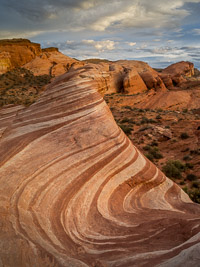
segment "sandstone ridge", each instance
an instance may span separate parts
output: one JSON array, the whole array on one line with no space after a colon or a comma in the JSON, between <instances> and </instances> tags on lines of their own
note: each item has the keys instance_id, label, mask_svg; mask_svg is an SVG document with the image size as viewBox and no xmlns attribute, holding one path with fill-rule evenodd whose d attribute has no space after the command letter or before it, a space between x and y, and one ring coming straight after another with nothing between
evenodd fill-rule
<instances>
[{"instance_id":1,"label":"sandstone ridge","mask_svg":"<svg viewBox=\"0 0 200 267\"><path fill-rule=\"evenodd\" d=\"M30 70L36 75L42 75L46 74L48 75L57 76L62 74L69 70L72 65L77 65L81 66L85 64L66 56L59 52L57 47L52 47L41 49L40 44L34 43L26 39L6 39L4 40L0 40L0 74L4 73L10 70L15 68L20 67L26 68Z\"/></svg>"},{"instance_id":2,"label":"sandstone ridge","mask_svg":"<svg viewBox=\"0 0 200 267\"><path fill-rule=\"evenodd\" d=\"M191 202L187 195L150 162L140 152L130 141L116 124L108 107L98 92L99 85L88 65L58 77L47 89L38 101L26 109L12 110L1 109L1 120L4 120L4 128L0 143L0 211L1 233L0 262L2 266L36 266L41 267L50 266L85 267L96 266L100 267L155 266L197 266L199 262L200 246L200 206Z\"/></svg>"}]
</instances>

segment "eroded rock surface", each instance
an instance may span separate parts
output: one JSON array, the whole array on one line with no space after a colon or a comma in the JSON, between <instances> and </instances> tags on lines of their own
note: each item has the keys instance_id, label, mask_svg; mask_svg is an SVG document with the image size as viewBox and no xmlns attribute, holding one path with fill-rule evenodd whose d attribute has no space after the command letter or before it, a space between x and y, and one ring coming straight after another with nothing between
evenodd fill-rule
<instances>
[{"instance_id":1,"label":"eroded rock surface","mask_svg":"<svg viewBox=\"0 0 200 267\"><path fill-rule=\"evenodd\" d=\"M85 64L81 62L71 58L61 53L55 49L47 48L48 49L43 49L43 52L31 61L24 65L23 67L32 71L34 75L43 75L45 74L53 76L58 76L68 72L71 67L76 68L84 65Z\"/></svg>"},{"instance_id":2,"label":"eroded rock surface","mask_svg":"<svg viewBox=\"0 0 200 267\"><path fill-rule=\"evenodd\" d=\"M194 63L182 61L171 65L166 68L161 72L160 76L167 88L172 89L175 87L179 87L180 86L187 81L186 78L192 78L190 77L194 76Z\"/></svg>"},{"instance_id":3,"label":"eroded rock surface","mask_svg":"<svg viewBox=\"0 0 200 267\"><path fill-rule=\"evenodd\" d=\"M184 266L197 266L199 262L200 222L200 206L191 202L187 195L141 154L139 150L132 144L115 122L109 109L98 92L98 81L88 74L89 69L84 67L61 76L51 84L38 101L28 108L18 111L17 116L8 123L0 141L0 244L0 266L37 266L41 267L50 266L84 267L95 266L174 266L178 263L182 264L184 254Z\"/></svg>"},{"instance_id":4,"label":"eroded rock surface","mask_svg":"<svg viewBox=\"0 0 200 267\"><path fill-rule=\"evenodd\" d=\"M40 44L30 42L29 40L25 39L8 39L3 40L0 40L0 74L4 73L9 70L23 65L30 61L34 58L41 53L41 51Z\"/></svg>"}]
</instances>

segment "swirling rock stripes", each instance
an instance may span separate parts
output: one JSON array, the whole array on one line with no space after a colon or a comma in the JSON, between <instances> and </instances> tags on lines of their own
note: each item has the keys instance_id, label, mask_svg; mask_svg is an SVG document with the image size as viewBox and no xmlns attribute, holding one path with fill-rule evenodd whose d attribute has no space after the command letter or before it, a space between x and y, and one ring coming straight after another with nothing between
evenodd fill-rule
<instances>
[{"instance_id":1,"label":"swirling rock stripes","mask_svg":"<svg viewBox=\"0 0 200 267\"><path fill-rule=\"evenodd\" d=\"M4 124L4 131L0 141L0 205L1 227L2 231L0 253L2 266L13 266L14 261L16 266L75 266L79 267L94 266L98 267L113 266L175 266L181 262L181 256L189 266L198 261L200 222L200 209L199 205L192 203L188 196L149 161L141 153L130 141L116 124L109 109L97 91L99 85L95 80L95 74L89 69L84 67L65 74L54 81L47 89L38 101L28 108L19 110L1 119Z\"/></svg>"}]
</instances>

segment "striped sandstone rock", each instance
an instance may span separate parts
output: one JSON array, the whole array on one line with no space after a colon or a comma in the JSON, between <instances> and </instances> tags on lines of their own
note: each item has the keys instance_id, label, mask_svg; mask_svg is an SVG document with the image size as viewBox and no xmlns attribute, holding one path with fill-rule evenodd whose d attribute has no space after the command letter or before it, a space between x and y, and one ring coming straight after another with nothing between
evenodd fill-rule
<instances>
[{"instance_id":1,"label":"striped sandstone rock","mask_svg":"<svg viewBox=\"0 0 200 267\"><path fill-rule=\"evenodd\" d=\"M88 69L82 68L63 75L56 79L47 89L38 101L26 109L16 110L7 124L4 120L4 131L0 140L0 266L35 266L39 267L54 266L98 267L157 266L198 266L200 262L200 206L193 203L183 191L143 156L116 124L108 107L98 92L98 83L87 75Z\"/></svg>"}]
</instances>

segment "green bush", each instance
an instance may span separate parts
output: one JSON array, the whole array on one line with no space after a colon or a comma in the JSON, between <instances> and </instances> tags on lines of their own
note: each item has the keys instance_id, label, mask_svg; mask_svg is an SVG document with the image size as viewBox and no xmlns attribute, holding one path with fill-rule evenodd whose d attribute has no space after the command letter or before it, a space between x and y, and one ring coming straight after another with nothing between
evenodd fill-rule
<instances>
[{"instance_id":1,"label":"green bush","mask_svg":"<svg viewBox=\"0 0 200 267\"><path fill-rule=\"evenodd\" d=\"M132 109L131 106L124 106L125 109L127 109L131 110Z\"/></svg>"},{"instance_id":2,"label":"green bush","mask_svg":"<svg viewBox=\"0 0 200 267\"><path fill-rule=\"evenodd\" d=\"M187 133L183 132L184 133L181 133L180 137L181 139L185 139L189 138L189 135Z\"/></svg>"},{"instance_id":3,"label":"green bush","mask_svg":"<svg viewBox=\"0 0 200 267\"><path fill-rule=\"evenodd\" d=\"M125 118L121 120L121 123L134 123L136 122L131 119L125 117Z\"/></svg>"},{"instance_id":4,"label":"green bush","mask_svg":"<svg viewBox=\"0 0 200 267\"><path fill-rule=\"evenodd\" d=\"M186 178L188 179L186 180L193 181L197 179L197 176L193 174L188 174Z\"/></svg>"},{"instance_id":5,"label":"green bush","mask_svg":"<svg viewBox=\"0 0 200 267\"><path fill-rule=\"evenodd\" d=\"M160 152L158 147L156 146L150 146L148 145L142 148L146 151L148 151L148 152L145 156L151 160L154 159L159 159L163 158L163 156Z\"/></svg>"},{"instance_id":6,"label":"green bush","mask_svg":"<svg viewBox=\"0 0 200 267\"><path fill-rule=\"evenodd\" d=\"M159 114L158 116L157 114L156 119L162 119L162 118Z\"/></svg>"},{"instance_id":7,"label":"green bush","mask_svg":"<svg viewBox=\"0 0 200 267\"><path fill-rule=\"evenodd\" d=\"M193 169L194 165L192 163L188 163L188 161L185 165L185 168L188 169Z\"/></svg>"},{"instance_id":8,"label":"green bush","mask_svg":"<svg viewBox=\"0 0 200 267\"><path fill-rule=\"evenodd\" d=\"M147 117L142 117L142 121L141 119L140 124L151 123L156 123L156 121L152 119L148 119Z\"/></svg>"},{"instance_id":9,"label":"green bush","mask_svg":"<svg viewBox=\"0 0 200 267\"><path fill-rule=\"evenodd\" d=\"M124 125L119 125L119 126L123 131L126 135L130 135L132 130L132 127L131 127Z\"/></svg>"},{"instance_id":10,"label":"green bush","mask_svg":"<svg viewBox=\"0 0 200 267\"><path fill-rule=\"evenodd\" d=\"M184 161L187 161L192 159L191 156L187 155L186 154L183 158Z\"/></svg>"},{"instance_id":11,"label":"green bush","mask_svg":"<svg viewBox=\"0 0 200 267\"><path fill-rule=\"evenodd\" d=\"M189 196L192 200L193 201L200 204L200 190L196 188L194 189L187 190L189 191L187 192Z\"/></svg>"},{"instance_id":12,"label":"green bush","mask_svg":"<svg viewBox=\"0 0 200 267\"><path fill-rule=\"evenodd\" d=\"M152 154L148 153L144 154L149 160L153 162L154 160L154 158Z\"/></svg>"},{"instance_id":13,"label":"green bush","mask_svg":"<svg viewBox=\"0 0 200 267\"><path fill-rule=\"evenodd\" d=\"M167 177L172 178L180 178L182 177L181 172L185 170L185 165L183 164L178 160L170 160L163 166L162 170L165 174Z\"/></svg>"}]
</instances>

